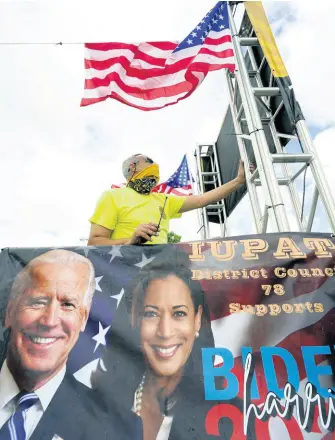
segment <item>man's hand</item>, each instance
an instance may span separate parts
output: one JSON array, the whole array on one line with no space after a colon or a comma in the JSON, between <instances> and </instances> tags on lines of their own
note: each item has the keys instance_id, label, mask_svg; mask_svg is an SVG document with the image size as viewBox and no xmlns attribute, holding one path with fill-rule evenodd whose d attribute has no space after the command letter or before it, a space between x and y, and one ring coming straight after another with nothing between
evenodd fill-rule
<instances>
[{"instance_id":1,"label":"man's hand","mask_svg":"<svg viewBox=\"0 0 335 440\"><path fill-rule=\"evenodd\" d=\"M182 213L190 211L194 209L202 208L211 204L216 203L227 197L230 194L238 189L241 184L245 183L245 174L244 165L242 161L240 161L237 177L232 180L224 184L219 187L205 193L186 197L182 206L179 211L179 213ZM255 167L251 162L250 167L250 172L253 173L255 169Z\"/></svg>"},{"instance_id":2,"label":"man's hand","mask_svg":"<svg viewBox=\"0 0 335 440\"><path fill-rule=\"evenodd\" d=\"M237 176L236 178L239 184L244 184L246 180L245 173L244 164L242 160L240 160ZM253 163L250 163L250 165L249 169L251 173L253 173L255 169L255 167Z\"/></svg>"},{"instance_id":3,"label":"man's hand","mask_svg":"<svg viewBox=\"0 0 335 440\"><path fill-rule=\"evenodd\" d=\"M138 226L130 239L124 244L131 245L135 245L147 242L148 241L152 241L152 237L153 235L157 236L159 231L158 226L157 224L153 223L146 223Z\"/></svg>"}]
</instances>

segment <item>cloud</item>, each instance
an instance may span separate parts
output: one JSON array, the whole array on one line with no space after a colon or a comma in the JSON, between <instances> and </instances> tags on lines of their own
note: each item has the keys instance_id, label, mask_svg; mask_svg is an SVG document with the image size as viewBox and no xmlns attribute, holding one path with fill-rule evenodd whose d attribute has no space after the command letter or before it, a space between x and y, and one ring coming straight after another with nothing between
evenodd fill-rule
<instances>
[{"instance_id":1,"label":"cloud","mask_svg":"<svg viewBox=\"0 0 335 440\"><path fill-rule=\"evenodd\" d=\"M286 4L281 8L280 2L266 2L265 7L269 9L272 27L280 31L276 40L293 83L297 97L301 104L306 118L311 125L325 127L335 123L335 114L333 108L333 103L335 99L335 88L331 86L330 80L335 74L335 64L333 60L333 46L330 38L327 38L333 26L333 16L335 12L335 3L327 0L320 2L316 9L315 2L308 2L300 0Z\"/></svg>"}]
</instances>

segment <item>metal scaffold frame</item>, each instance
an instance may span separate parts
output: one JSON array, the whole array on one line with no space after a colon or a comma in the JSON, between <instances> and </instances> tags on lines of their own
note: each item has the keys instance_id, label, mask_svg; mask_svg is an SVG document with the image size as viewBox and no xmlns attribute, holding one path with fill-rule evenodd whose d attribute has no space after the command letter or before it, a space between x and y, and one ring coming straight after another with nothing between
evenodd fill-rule
<instances>
[{"instance_id":1,"label":"metal scaffold frame","mask_svg":"<svg viewBox=\"0 0 335 440\"><path fill-rule=\"evenodd\" d=\"M222 185L222 184L217 155L215 145L209 144L198 144L194 154L196 162L196 176L198 184L198 193L205 193L208 187L213 188L217 188ZM200 210L200 222L201 226L200 230L202 238L206 238L210 237L209 219L215 217L217 218L217 222L220 226L220 232L221 236L225 236L228 234L227 227L227 218L224 200L207 206ZM210 171L203 170L203 160L207 160Z\"/></svg>"},{"instance_id":2,"label":"metal scaffold frame","mask_svg":"<svg viewBox=\"0 0 335 440\"><path fill-rule=\"evenodd\" d=\"M317 208L319 196L322 202L332 231L335 232L335 205L330 188L324 173L305 120L301 120L296 123L294 133L290 135L278 132L274 120L284 104L283 98L274 115L270 107L270 99L274 96L281 96L281 92L275 83L275 79L271 73L269 85L264 86L260 72L266 60L265 55L258 65L251 47L260 45L257 39L254 35L252 27L247 35L242 35L237 31L231 5L228 9L236 61L236 70L234 74L226 71L226 79L228 86L231 110L235 132L240 135L236 137L241 158L246 165L246 182L254 220L255 226L258 233L267 233L270 219L273 228L279 232L297 230L289 221L288 212L288 203L294 213L298 230L307 232L311 231ZM198 145L195 152L197 167L198 192L205 192L209 177L214 188L222 183L217 157L216 145ZM303 207L296 186L296 181L306 170L309 166L314 182L314 191L308 216L301 216ZM213 206L202 209L203 238L210 238L209 224L211 215L218 215L222 237L227 234L226 215L224 200L216 205L217 210L213 212ZM281 142L282 138L299 141L301 152L296 153L287 153ZM248 149L251 147L258 167L252 176L249 170ZM205 171L202 170L202 161L206 154L208 150L212 158L213 168ZM267 124L274 144L275 152L271 153L263 125L264 121ZM257 186L262 189L265 205L262 209L258 195ZM285 199L285 204L280 188L286 186L289 200ZM280 164L281 172L280 178L276 174L275 164ZM292 172L290 164L299 164L299 170ZM249 61L249 67L246 64L242 48L246 51ZM250 80L256 81L257 86L253 87ZM262 118L259 111L259 105L263 110ZM248 129L243 131L243 127Z\"/></svg>"}]
</instances>

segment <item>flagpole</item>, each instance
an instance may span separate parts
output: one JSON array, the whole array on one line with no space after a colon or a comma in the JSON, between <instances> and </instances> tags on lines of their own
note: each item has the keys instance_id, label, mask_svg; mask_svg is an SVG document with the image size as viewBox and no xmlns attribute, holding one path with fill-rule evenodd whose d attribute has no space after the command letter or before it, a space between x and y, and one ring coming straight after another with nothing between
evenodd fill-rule
<instances>
[{"instance_id":1,"label":"flagpole","mask_svg":"<svg viewBox=\"0 0 335 440\"><path fill-rule=\"evenodd\" d=\"M188 171L190 178L191 186L192 190L192 194L196 194L191 171L190 166L190 157L189 153L186 153L186 159ZM198 233L199 231L201 235L201 239L204 239L204 229L203 225L201 221L201 209L198 208L196 211L197 211L198 225ZM198 195L198 190L197 193Z\"/></svg>"}]
</instances>

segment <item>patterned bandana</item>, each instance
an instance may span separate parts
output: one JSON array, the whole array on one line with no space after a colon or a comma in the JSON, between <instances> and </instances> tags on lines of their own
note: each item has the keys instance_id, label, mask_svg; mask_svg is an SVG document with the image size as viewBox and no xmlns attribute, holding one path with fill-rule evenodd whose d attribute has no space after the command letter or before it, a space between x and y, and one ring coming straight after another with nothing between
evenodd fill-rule
<instances>
[{"instance_id":1,"label":"patterned bandana","mask_svg":"<svg viewBox=\"0 0 335 440\"><path fill-rule=\"evenodd\" d=\"M135 174L128 182L128 186L133 189L138 193L147 195L151 193L152 190L159 180L159 169L158 164L154 163L143 170Z\"/></svg>"},{"instance_id":2,"label":"patterned bandana","mask_svg":"<svg viewBox=\"0 0 335 440\"><path fill-rule=\"evenodd\" d=\"M150 194L152 190L157 183L157 179L154 177L145 177L147 178L137 179L128 182L128 186L140 194L142 194L146 195Z\"/></svg>"}]
</instances>

